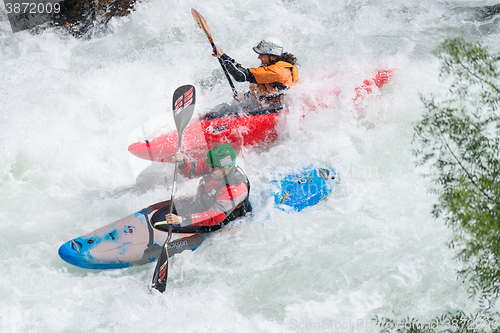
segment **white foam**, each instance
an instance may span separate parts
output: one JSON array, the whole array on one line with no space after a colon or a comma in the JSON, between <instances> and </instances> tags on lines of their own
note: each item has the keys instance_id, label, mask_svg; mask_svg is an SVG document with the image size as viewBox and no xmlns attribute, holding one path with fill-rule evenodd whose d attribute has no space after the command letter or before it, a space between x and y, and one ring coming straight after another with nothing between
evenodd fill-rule
<instances>
[{"instance_id":1,"label":"white foam","mask_svg":"<svg viewBox=\"0 0 500 333\"><path fill-rule=\"evenodd\" d=\"M455 1L453 5L432 0L409 5L406 0L365 2L315 0L307 2L258 0L241 3L201 3L195 6L208 22L216 44L246 67L260 65L251 47L268 34L278 36L300 62L304 85L295 91L305 97L331 80L340 85L341 95L327 99L329 104L302 120L299 110L292 108L280 128L283 134L275 145L259 152L245 151L245 164L248 175L312 163L331 164L339 170L343 181L329 199L299 213L289 215L263 203L253 217L207 241L195 253L183 253L173 260L167 293L149 295L148 290L155 264L114 271L89 271L66 264L57 255L58 247L64 242L168 197L168 189L141 191L133 188L139 167L134 167L127 149L132 132L151 119L170 119L171 95L177 86L190 83L197 87L197 114L231 99L231 91L203 33L197 28L185 2L144 1L128 19L113 20L111 32L89 40L77 40L48 31L36 36L26 32L11 34L5 16L0 16L0 214L2 229L0 236L0 332L149 332L153 330L215 332L296 332L291 323L341 322L357 319L367 322L376 315L429 319L445 309L467 309L475 305L456 278L453 252L444 245L450 235L442 220L434 220L430 213L435 198L427 193L427 182L415 167L411 153L412 127L422 111L417 92L428 93L447 89L438 79L438 62L430 52L443 39L443 30L461 28L468 37L494 42L498 39L498 28L481 29L481 23L464 20L457 8L492 4L487 1ZM378 68L394 68L394 77L388 85L367 98L361 111L352 105L353 89ZM255 195L267 185L257 178L251 183ZM236 83L237 89L243 91L247 84ZM152 121L154 126L173 126Z\"/></svg>"}]
</instances>

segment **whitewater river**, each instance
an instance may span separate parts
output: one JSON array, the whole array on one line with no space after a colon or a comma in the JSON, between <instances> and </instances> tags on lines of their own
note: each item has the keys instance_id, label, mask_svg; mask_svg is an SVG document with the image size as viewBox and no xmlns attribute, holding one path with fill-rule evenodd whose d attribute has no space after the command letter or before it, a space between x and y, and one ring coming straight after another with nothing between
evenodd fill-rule
<instances>
[{"instance_id":1,"label":"whitewater river","mask_svg":"<svg viewBox=\"0 0 500 333\"><path fill-rule=\"evenodd\" d=\"M468 297L467 286L457 280L454 252L445 245L452 235L442 220L433 219L430 212L436 197L428 193L429 182L414 165L413 126L424 111L418 95L445 92L447 87L439 78L439 62L431 52L447 36L463 35L469 40L477 40L499 51L500 16L484 18L478 8L496 4L494 0L468 1L349 0L269 1L259 0L224 2L151 0L140 3L130 17L112 20L108 29L88 39L76 39L59 31L47 30L41 34L13 33L2 3L0 7L0 316L0 332L377 332L374 317L414 318L424 323L446 311L473 311L479 304ZM244 164L251 181L255 215L227 230L216 234L195 251L176 256L171 263L169 284L164 294L148 292L155 263L119 270L100 271L80 269L60 260L57 251L61 244L170 196L169 191L161 185L147 191L135 185L139 169L147 166L126 150L137 128L157 116L156 126L173 127L171 100L174 89L189 82L197 87L197 114L231 99L231 91L207 40L191 18L190 8L196 8L207 20L217 45L247 68L260 65L251 47L269 35L277 36L299 60L302 84L294 88L289 112L280 125L280 139L266 149L244 151ZM312 163L334 165L341 174L341 184L328 199L299 213L290 214L274 209L265 199L266 177L281 168L302 166ZM395 69L392 81L354 105L354 89L378 69ZM300 102L328 86L339 88L339 96L323 96L325 104L302 120ZM236 84L238 90L245 91L247 84ZM172 178L167 167L167 182Z\"/></svg>"}]
</instances>

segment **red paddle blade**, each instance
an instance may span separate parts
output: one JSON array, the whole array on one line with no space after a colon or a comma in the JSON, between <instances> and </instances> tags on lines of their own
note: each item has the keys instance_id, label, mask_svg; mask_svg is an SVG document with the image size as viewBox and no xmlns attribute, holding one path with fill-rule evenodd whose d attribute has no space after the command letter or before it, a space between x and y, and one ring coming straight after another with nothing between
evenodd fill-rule
<instances>
[{"instance_id":1,"label":"red paddle blade","mask_svg":"<svg viewBox=\"0 0 500 333\"><path fill-rule=\"evenodd\" d=\"M191 11L193 18L198 26L199 28L203 29L207 36L211 44L212 43L213 43L212 37L206 21L203 17L199 12L192 8Z\"/></svg>"},{"instance_id":2,"label":"red paddle blade","mask_svg":"<svg viewBox=\"0 0 500 333\"><path fill-rule=\"evenodd\" d=\"M152 283L152 288L156 289L162 293L166 290L167 283L168 277L168 273L169 261L168 252L166 248L169 244L164 244L162 251L158 259L153 278Z\"/></svg>"}]
</instances>

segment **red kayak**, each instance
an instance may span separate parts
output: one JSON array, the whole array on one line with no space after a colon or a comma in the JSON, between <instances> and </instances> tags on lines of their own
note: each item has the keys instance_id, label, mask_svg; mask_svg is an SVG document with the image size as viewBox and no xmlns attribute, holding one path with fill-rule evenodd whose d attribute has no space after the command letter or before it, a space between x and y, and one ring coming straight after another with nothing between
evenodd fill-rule
<instances>
[{"instance_id":1,"label":"red kayak","mask_svg":"<svg viewBox=\"0 0 500 333\"><path fill-rule=\"evenodd\" d=\"M277 129L278 117L281 113L279 109L260 109L254 111L224 114L209 113L192 122L184 131L182 149L190 159L197 160L201 159L211 147L208 143L228 143L234 146L245 147L274 142L278 137ZM177 150L177 130L158 136L149 141L141 141L131 144L127 149L134 155L143 159L162 162L171 162ZM365 80L362 85L355 89L356 94L353 100L356 104L362 97L372 92L375 86L379 88L386 84L393 75L393 70L378 70L370 80ZM308 105L305 113L323 106L320 104ZM339 95L338 87L325 93Z\"/></svg>"}]
</instances>

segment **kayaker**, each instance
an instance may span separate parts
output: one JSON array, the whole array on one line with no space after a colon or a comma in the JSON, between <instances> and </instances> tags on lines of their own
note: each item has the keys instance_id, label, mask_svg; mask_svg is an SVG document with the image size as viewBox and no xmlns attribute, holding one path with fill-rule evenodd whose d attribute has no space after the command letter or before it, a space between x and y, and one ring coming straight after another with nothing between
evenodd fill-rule
<instances>
[{"instance_id":1,"label":"kayaker","mask_svg":"<svg viewBox=\"0 0 500 333\"><path fill-rule=\"evenodd\" d=\"M172 232L205 232L217 230L227 223L247 214L252 209L249 200L250 185L247 177L241 168L236 165L236 154L233 148L227 144L220 144L209 150L204 160L188 163L184 158L184 154L179 152L174 157L174 162L179 161L179 173L189 178L202 176L195 196L189 197L174 201L174 214L168 214L169 211L159 212L153 217L154 222L165 221L161 223L155 223L156 227L166 231L167 224L172 224Z\"/></svg>"},{"instance_id":2,"label":"kayaker","mask_svg":"<svg viewBox=\"0 0 500 333\"><path fill-rule=\"evenodd\" d=\"M241 82L250 82L250 91L245 94L240 93L234 98L240 101L248 97L252 97L257 100L262 104L279 103L284 91L296 84L299 80L298 68L296 66L297 60L295 56L289 53L283 51L283 45L279 39L272 37L268 37L259 42L259 44L252 49L259 55L258 58L261 62L261 66L254 68L244 68L233 59L223 52L219 46L215 46L216 51L213 56L221 59L226 68L236 81Z\"/></svg>"}]
</instances>

